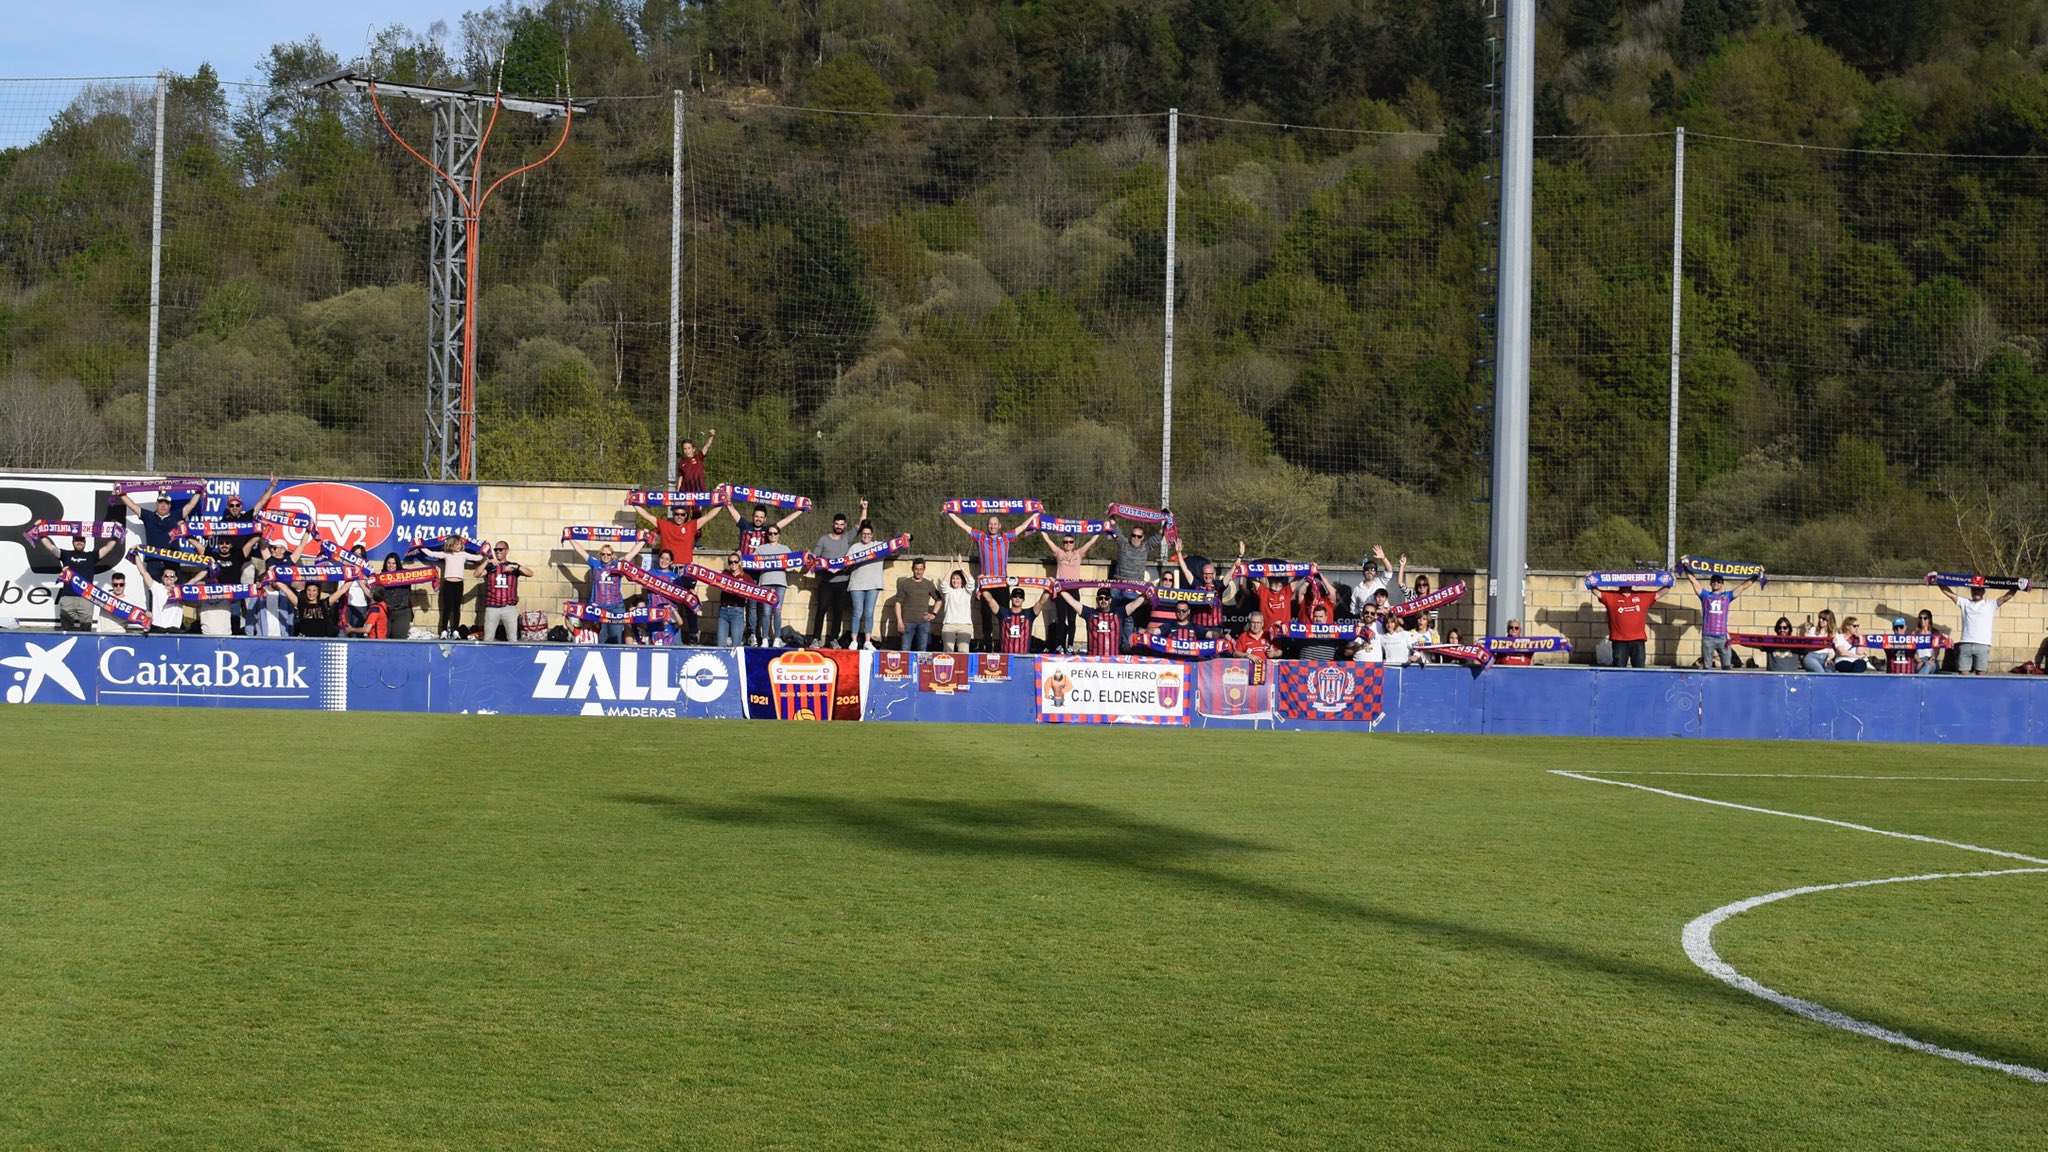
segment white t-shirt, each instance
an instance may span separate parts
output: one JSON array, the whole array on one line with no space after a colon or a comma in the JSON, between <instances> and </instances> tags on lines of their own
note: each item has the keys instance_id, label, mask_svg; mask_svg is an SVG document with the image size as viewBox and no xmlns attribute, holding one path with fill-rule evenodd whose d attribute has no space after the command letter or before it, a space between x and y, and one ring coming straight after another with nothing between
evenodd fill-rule
<instances>
[{"instance_id":1,"label":"white t-shirt","mask_svg":"<svg viewBox=\"0 0 2048 1152\"><path fill-rule=\"evenodd\" d=\"M2000 604L1988 594L1981 601L1966 597L1958 598L1958 606L1961 614L1960 643L1989 645L1993 643L1996 615Z\"/></svg>"},{"instance_id":2,"label":"white t-shirt","mask_svg":"<svg viewBox=\"0 0 2048 1152\"><path fill-rule=\"evenodd\" d=\"M1360 615L1366 606L1371 603L1374 593L1388 588L1387 578L1383 575L1368 580L1363 578L1354 588L1351 599L1351 609L1354 615Z\"/></svg>"},{"instance_id":3,"label":"white t-shirt","mask_svg":"<svg viewBox=\"0 0 2048 1152\"><path fill-rule=\"evenodd\" d=\"M948 586L942 589L942 630L966 630L971 628L973 616L973 593L971 589Z\"/></svg>"},{"instance_id":4,"label":"white t-shirt","mask_svg":"<svg viewBox=\"0 0 2048 1152\"><path fill-rule=\"evenodd\" d=\"M1375 640L1382 664L1403 665L1411 663L1414 646L1422 640L1423 633L1406 630L1395 631L1390 629Z\"/></svg>"}]
</instances>

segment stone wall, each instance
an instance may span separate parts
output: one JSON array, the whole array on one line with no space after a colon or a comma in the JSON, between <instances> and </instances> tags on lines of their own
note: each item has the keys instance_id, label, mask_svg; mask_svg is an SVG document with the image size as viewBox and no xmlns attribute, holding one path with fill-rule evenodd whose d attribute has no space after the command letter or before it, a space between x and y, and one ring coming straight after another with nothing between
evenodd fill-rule
<instances>
[{"instance_id":1,"label":"stone wall","mask_svg":"<svg viewBox=\"0 0 2048 1152\"><path fill-rule=\"evenodd\" d=\"M562 601L585 598L584 570L573 551L559 541L562 526L573 524L634 524L638 518L623 504L625 489L548 485L480 485L479 527L489 539L508 541L513 556L540 574L524 588L523 605L558 615ZM1895 616L1912 620L1923 607L1933 612L1939 630L1951 633L1958 625L1956 609L1937 589L1904 581L1773 577L1765 587L1747 589L1734 604L1730 626L1737 631L1768 631L1781 613L1798 625L1825 608L1857 617L1868 631L1887 626ZM1589 662L1605 630L1605 615L1578 573L1542 571L1528 575L1526 634L1562 634L1573 640L1575 662ZM1691 665L1700 656L1699 603L1682 580L1649 612L1651 663ZM2048 633L2048 596L2028 591L2001 609L1993 666L2004 669L2035 658ZM1472 595L1440 613L1440 628L1458 627L1468 638L1482 631L1487 581L1484 571L1413 569L1409 576L1427 572L1438 585L1461 579L1471 585ZM882 601L882 618L888 622L897 577L908 575L912 558L927 556L933 581L941 584L966 540L951 531L933 546L891 560ZM705 529L698 562L717 568L738 540L730 519L719 517ZM784 623L806 628L814 580L795 576L784 606ZM793 549L809 549L828 524L823 515L807 514L790 525L785 540ZM1049 575L1052 567L1043 547L1030 538L1017 543L1019 573ZM1357 570L1328 569L1331 579L1341 584L1357 580ZM470 620L480 594L472 581ZM1090 565L1092 577L1104 577L1106 566ZM708 635L713 614L709 611L703 627Z\"/></svg>"}]
</instances>

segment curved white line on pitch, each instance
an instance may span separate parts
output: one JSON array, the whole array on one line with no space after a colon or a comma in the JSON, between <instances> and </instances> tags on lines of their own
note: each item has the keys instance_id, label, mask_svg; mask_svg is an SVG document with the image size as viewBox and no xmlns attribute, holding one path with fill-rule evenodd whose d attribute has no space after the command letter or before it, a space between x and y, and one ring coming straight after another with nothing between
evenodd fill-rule
<instances>
[{"instance_id":1,"label":"curved white line on pitch","mask_svg":"<svg viewBox=\"0 0 2048 1152\"><path fill-rule=\"evenodd\" d=\"M1687 923L1682 935L1687 956L1704 971L1730 985L1815 1022L1930 1055L1989 1070L1994 1070L2037 1083L2048 1084L2048 1072L2034 1067L1989 1059L1966 1051L1943 1047L1858 1019L1820 1004L1781 993L1739 972L1723 960L1712 945L1712 931L1725 920L1759 906L1792 897L1821 892L1902 883L1957 878L1975 878L2048 873L2048 868L2024 868L1977 872L1929 874L1800 887L1754 897L1722 906Z\"/></svg>"},{"instance_id":2,"label":"curved white line on pitch","mask_svg":"<svg viewBox=\"0 0 2048 1152\"><path fill-rule=\"evenodd\" d=\"M1767 773L1638 770L1603 770L1607 775L1624 776L1659 776L1682 777L1792 779L1883 781L1968 782L2048 784L2048 778L2007 778L1917 775L1876 775L1797 773Z\"/></svg>"},{"instance_id":3,"label":"curved white line on pitch","mask_svg":"<svg viewBox=\"0 0 2048 1152\"><path fill-rule=\"evenodd\" d=\"M1821 1024L1973 1066L2002 1072L2038 1083L2048 1084L2048 1072L2028 1066L1997 1061L1975 1054L1935 1045L1849 1016L1819 1004L1783 994L1741 974L1721 958L1711 945L1712 930L1725 920L1750 909L1790 897L1825 891L1939 879L2048 873L2048 866L1969 873L1941 873L1798 887L1727 904L1687 923L1681 938L1688 958L1704 971L1730 985ZM1816 816L1740 804L1562 770L1551 770L1552 774L1721 807L1800 820L2047 866L2047 859L1959 842L1888 830Z\"/></svg>"}]
</instances>

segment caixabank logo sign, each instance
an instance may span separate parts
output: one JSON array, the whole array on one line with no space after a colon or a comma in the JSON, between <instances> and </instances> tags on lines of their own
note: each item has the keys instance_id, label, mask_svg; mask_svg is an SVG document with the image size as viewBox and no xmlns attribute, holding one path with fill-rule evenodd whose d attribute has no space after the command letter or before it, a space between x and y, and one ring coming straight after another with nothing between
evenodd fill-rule
<instances>
[{"instance_id":1,"label":"caixabank logo sign","mask_svg":"<svg viewBox=\"0 0 2048 1152\"><path fill-rule=\"evenodd\" d=\"M6 669L4 697L7 703L90 703L346 710L348 691L348 648L340 642L242 642L180 638L53 636L0 637L0 669Z\"/></svg>"}]
</instances>

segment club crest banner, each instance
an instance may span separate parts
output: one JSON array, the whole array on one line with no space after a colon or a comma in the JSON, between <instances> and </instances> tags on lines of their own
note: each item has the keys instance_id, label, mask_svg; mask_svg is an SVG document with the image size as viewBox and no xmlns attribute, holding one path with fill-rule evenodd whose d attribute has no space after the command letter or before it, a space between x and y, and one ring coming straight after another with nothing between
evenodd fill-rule
<instances>
[{"instance_id":1,"label":"club crest banner","mask_svg":"<svg viewBox=\"0 0 2048 1152\"><path fill-rule=\"evenodd\" d=\"M862 716L863 686L861 653L837 650L786 650L745 648L744 677L748 718L811 721L859 721Z\"/></svg>"},{"instance_id":2,"label":"club crest banner","mask_svg":"<svg viewBox=\"0 0 2048 1152\"><path fill-rule=\"evenodd\" d=\"M1277 711L1282 718L1303 720L1375 722L1382 714L1383 667L1376 664L1294 660L1280 663L1277 681Z\"/></svg>"}]
</instances>

